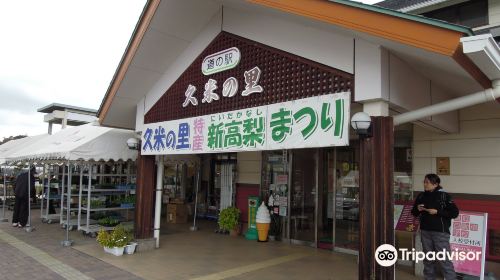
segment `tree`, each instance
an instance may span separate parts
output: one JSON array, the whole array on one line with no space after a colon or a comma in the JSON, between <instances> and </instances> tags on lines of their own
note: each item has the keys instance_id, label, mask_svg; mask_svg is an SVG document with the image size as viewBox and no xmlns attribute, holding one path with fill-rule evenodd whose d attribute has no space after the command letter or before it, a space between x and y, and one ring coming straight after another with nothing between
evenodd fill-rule
<instances>
[{"instance_id":1,"label":"tree","mask_svg":"<svg viewBox=\"0 0 500 280\"><path fill-rule=\"evenodd\" d=\"M4 137L2 141L0 141L0 145L4 144L12 140L22 139L23 138L27 137L27 135L16 135L18 136L14 136Z\"/></svg>"}]
</instances>

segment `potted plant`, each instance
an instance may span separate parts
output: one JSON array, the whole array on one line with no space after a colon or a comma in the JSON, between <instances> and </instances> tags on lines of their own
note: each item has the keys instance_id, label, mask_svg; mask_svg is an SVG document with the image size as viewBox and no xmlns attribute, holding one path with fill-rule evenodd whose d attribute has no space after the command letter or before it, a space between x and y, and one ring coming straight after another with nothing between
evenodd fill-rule
<instances>
[{"instance_id":1,"label":"potted plant","mask_svg":"<svg viewBox=\"0 0 500 280\"><path fill-rule=\"evenodd\" d=\"M120 203L120 207L123 208L133 208L135 203L135 195L128 195L130 196L123 197L121 198Z\"/></svg>"},{"instance_id":2,"label":"potted plant","mask_svg":"<svg viewBox=\"0 0 500 280\"><path fill-rule=\"evenodd\" d=\"M120 222L119 220L113 217L106 217L99 219L98 222L99 225L107 227L113 227L117 226Z\"/></svg>"},{"instance_id":3,"label":"potted plant","mask_svg":"<svg viewBox=\"0 0 500 280\"><path fill-rule=\"evenodd\" d=\"M230 231L231 236L236 236L239 234L238 231L239 223L240 211L238 208L234 207L229 207L227 208L222 210L219 215L218 223L221 230L226 231Z\"/></svg>"},{"instance_id":4,"label":"potted plant","mask_svg":"<svg viewBox=\"0 0 500 280\"><path fill-rule=\"evenodd\" d=\"M133 237L132 232L127 232L129 242L128 243L125 247L125 254L132 254L134 253L136 249L137 243L132 241L133 239Z\"/></svg>"},{"instance_id":5,"label":"potted plant","mask_svg":"<svg viewBox=\"0 0 500 280\"><path fill-rule=\"evenodd\" d=\"M100 230L97 237L97 240L100 245L103 246L105 252L110 253L116 256L120 256L123 255L125 246L129 243L129 236L125 230L120 224L112 231L108 232L103 229Z\"/></svg>"}]
</instances>

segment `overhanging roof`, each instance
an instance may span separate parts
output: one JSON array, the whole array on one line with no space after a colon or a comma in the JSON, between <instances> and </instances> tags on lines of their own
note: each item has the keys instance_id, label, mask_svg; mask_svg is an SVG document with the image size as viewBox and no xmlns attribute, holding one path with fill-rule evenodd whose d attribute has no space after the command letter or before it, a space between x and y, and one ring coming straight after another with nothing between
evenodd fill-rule
<instances>
[{"instance_id":1,"label":"overhanging roof","mask_svg":"<svg viewBox=\"0 0 500 280\"><path fill-rule=\"evenodd\" d=\"M355 37L369 40L390 50L424 72L442 76L443 81L451 77L449 85L460 92L473 89L491 87L491 82L461 51L460 38L472 34L468 28L418 16L410 15L386 9L344 0L270 0L168 1L149 0L146 5L120 64L117 69L99 109L98 114L101 125L134 129L136 107L138 103L194 38L201 29L222 6L243 5L287 14L293 20L307 21L312 25L325 23L340 28ZM195 11L204 11L199 17L188 16ZM447 69L454 69L449 73L442 73Z\"/></svg>"},{"instance_id":2,"label":"overhanging roof","mask_svg":"<svg viewBox=\"0 0 500 280\"><path fill-rule=\"evenodd\" d=\"M76 106L69 105L58 103L53 103L38 109L37 112L44 113L51 113L56 110L65 111L65 110L69 110L73 112L83 113L85 114L96 115L98 111L94 109L85 108Z\"/></svg>"}]
</instances>

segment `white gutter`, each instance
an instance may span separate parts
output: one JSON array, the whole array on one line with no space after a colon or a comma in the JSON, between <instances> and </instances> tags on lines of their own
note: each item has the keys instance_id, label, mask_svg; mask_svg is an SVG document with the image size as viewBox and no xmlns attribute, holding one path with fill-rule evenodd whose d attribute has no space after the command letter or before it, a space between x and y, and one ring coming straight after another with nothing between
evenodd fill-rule
<instances>
[{"instance_id":1,"label":"white gutter","mask_svg":"<svg viewBox=\"0 0 500 280\"><path fill-rule=\"evenodd\" d=\"M393 121L395 126L414 121L426 118L427 117L444 113L487 102L490 101L496 101L497 98L500 98L500 80L495 80L493 83L493 88L488 89L475 93L447 101L433 105L395 116Z\"/></svg>"},{"instance_id":2,"label":"white gutter","mask_svg":"<svg viewBox=\"0 0 500 280\"><path fill-rule=\"evenodd\" d=\"M491 34L480 35L467 37L461 39L464 54L470 58L476 65L492 82L492 88L477 92L472 94L447 101L398 115L394 117L394 125L398 125L426 118L427 117L465 108L471 106L491 101L500 100L500 49L491 35Z\"/></svg>"},{"instance_id":3,"label":"white gutter","mask_svg":"<svg viewBox=\"0 0 500 280\"><path fill-rule=\"evenodd\" d=\"M423 8L424 8L446 2L450 0L431 0L429 1L424 2L416 4L415 4L399 9L398 10L398 11L406 13Z\"/></svg>"},{"instance_id":4,"label":"white gutter","mask_svg":"<svg viewBox=\"0 0 500 280\"><path fill-rule=\"evenodd\" d=\"M160 221L161 217L162 197L163 180L164 174L164 167L163 156L159 155L161 156L157 156L157 168L156 191L155 208L154 223L154 237L156 242L155 247L159 249L160 235Z\"/></svg>"}]
</instances>

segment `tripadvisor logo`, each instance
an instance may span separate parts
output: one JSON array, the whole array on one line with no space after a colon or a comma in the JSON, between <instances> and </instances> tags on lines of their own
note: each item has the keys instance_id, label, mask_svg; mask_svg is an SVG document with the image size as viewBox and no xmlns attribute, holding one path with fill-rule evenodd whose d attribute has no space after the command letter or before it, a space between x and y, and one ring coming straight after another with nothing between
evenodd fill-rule
<instances>
[{"instance_id":1,"label":"tripadvisor logo","mask_svg":"<svg viewBox=\"0 0 500 280\"><path fill-rule=\"evenodd\" d=\"M398 254L397 251L394 246L393 246L389 244L381 244L377 249L375 253L375 258L378 264L385 267L391 266L395 264L398 258Z\"/></svg>"},{"instance_id":2,"label":"tripadvisor logo","mask_svg":"<svg viewBox=\"0 0 500 280\"><path fill-rule=\"evenodd\" d=\"M481 260L481 252L465 251L460 251L456 249L451 251L444 250L435 252L431 251L426 253L421 251L416 251L415 249L409 250L405 248L399 248L399 255L403 261L414 261L417 263L424 260L435 261L451 260L460 261L474 261ZM375 259L378 264L385 267L392 266L397 262L398 258L398 252L395 247L389 244L381 244L377 249L375 253Z\"/></svg>"}]
</instances>

